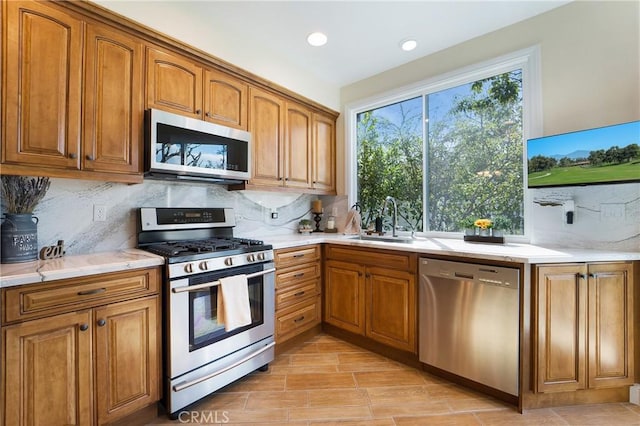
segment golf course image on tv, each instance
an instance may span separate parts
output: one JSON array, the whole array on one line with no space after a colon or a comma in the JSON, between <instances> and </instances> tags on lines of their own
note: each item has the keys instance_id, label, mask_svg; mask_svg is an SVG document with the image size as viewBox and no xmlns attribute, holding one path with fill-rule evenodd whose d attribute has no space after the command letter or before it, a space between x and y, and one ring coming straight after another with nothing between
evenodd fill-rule
<instances>
[{"instance_id":1,"label":"golf course image on tv","mask_svg":"<svg viewBox=\"0 0 640 426\"><path fill-rule=\"evenodd\" d=\"M528 188L543 187L640 182L640 121L626 123L527 140L528 176Z\"/></svg>"}]
</instances>

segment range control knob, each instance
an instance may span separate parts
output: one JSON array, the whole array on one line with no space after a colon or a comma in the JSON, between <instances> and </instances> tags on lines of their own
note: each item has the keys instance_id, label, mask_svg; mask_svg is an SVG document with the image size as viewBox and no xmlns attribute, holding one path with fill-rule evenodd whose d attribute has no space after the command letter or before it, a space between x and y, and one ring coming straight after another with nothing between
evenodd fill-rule
<instances>
[{"instance_id":1,"label":"range control knob","mask_svg":"<svg viewBox=\"0 0 640 426\"><path fill-rule=\"evenodd\" d=\"M224 264L227 266L232 266L233 264L233 259L231 258L227 258L224 260Z\"/></svg>"},{"instance_id":2,"label":"range control knob","mask_svg":"<svg viewBox=\"0 0 640 426\"><path fill-rule=\"evenodd\" d=\"M187 273L192 273L193 271L193 264L191 263L189 263L184 266L184 271Z\"/></svg>"},{"instance_id":3,"label":"range control knob","mask_svg":"<svg viewBox=\"0 0 640 426\"><path fill-rule=\"evenodd\" d=\"M199 269L203 271L207 271L208 269L208 263L205 261L204 261L199 264Z\"/></svg>"},{"instance_id":4,"label":"range control knob","mask_svg":"<svg viewBox=\"0 0 640 426\"><path fill-rule=\"evenodd\" d=\"M256 260L256 258L254 254L249 254L247 257L247 261L250 262L255 262Z\"/></svg>"},{"instance_id":5,"label":"range control knob","mask_svg":"<svg viewBox=\"0 0 640 426\"><path fill-rule=\"evenodd\" d=\"M265 259L265 253L263 252L261 252L257 254L257 259L260 261L264 261Z\"/></svg>"}]
</instances>

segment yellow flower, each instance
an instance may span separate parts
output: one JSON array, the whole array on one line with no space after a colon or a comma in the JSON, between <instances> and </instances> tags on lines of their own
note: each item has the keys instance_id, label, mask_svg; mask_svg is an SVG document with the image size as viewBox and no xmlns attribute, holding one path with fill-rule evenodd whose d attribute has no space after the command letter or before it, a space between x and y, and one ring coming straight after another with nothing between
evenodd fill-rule
<instances>
[{"instance_id":1,"label":"yellow flower","mask_svg":"<svg viewBox=\"0 0 640 426\"><path fill-rule=\"evenodd\" d=\"M478 219L474 222L474 226L475 226L482 229L486 229L491 227L492 225L492 221L489 219Z\"/></svg>"}]
</instances>

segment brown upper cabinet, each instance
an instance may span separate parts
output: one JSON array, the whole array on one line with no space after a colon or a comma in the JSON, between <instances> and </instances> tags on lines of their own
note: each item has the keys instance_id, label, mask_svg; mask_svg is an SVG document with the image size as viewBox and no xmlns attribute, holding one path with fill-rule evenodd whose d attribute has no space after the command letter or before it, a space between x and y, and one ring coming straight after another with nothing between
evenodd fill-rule
<instances>
[{"instance_id":1,"label":"brown upper cabinet","mask_svg":"<svg viewBox=\"0 0 640 426\"><path fill-rule=\"evenodd\" d=\"M143 181L144 125L144 109L154 108L251 132L253 141L252 158L252 180L241 188L249 189L267 189L335 195L335 121L337 113L303 97L214 57L112 13L89 2L64 2L17 0L2 3L2 69L0 73L3 77L1 143L0 160L3 174L32 175L132 183Z\"/></svg>"},{"instance_id":2,"label":"brown upper cabinet","mask_svg":"<svg viewBox=\"0 0 640 426\"><path fill-rule=\"evenodd\" d=\"M88 20L42 2L14 1L4 3L5 11L4 20L7 29L5 70L6 90L3 102L5 114L3 140L3 174L42 174L58 177L89 178L128 182L140 182L142 169L141 154L143 53L142 42L136 38L100 23Z\"/></svg>"},{"instance_id":3,"label":"brown upper cabinet","mask_svg":"<svg viewBox=\"0 0 640 426\"><path fill-rule=\"evenodd\" d=\"M211 70L206 70L205 75L205 120L235 128L247 130L248 126L247 118L248 116L248 84L223 72Z\"/></svg>"},{"instance_id":4,"label":"brown upper cabinet","mask_svg":"<svg viewBox=\"0 0 640 426\"><path fill-rule=\"evenodd\" d=\"M147 54L147 107L159 109L240 129L247 130L247 103L248 85L241 80L223 72L206 68L180 55L156 48L149 48Z\"/></svg>"},{"instance_id":5,"label":"brown upper cabinet","mask_svg":"<svg viewBox=\"0 0 640 426\"><path fill-rule=\"evenodd\" d=\"M249 131L252 136L253 153L252 168L252 177L250 184L261 186L268 186L275 187L282 186L283 176L283 151L285 108L282 99L269 92L252 87L249 89L250 123Z\"/></svg>"},{"instance_id":6,"label":"brown upper cabinet","mask_svg":"<svg viewBox=\"0 0 640 426\"><path fill-rule=\"evenodd\" d=\"M313 117L313 136L312 140L313 144L311 169L312 173L312 188L321 191L325 191L328 193L335 193L336 189L335 176L336 154L335 131L335 119L314 112Z\"/></svg>"},{"instance_id":7,"label":"brown upper cabinet","mask_svg":"<svg viewBox=\"0 0 640 426\"><path fill-rule=\"evenodd\" d=\"M202 119L203 68L198 65L179 55L154 48L147 48L147 107L160 109L195 118Z\"/></svg>"},{"instance_id":8,"label":"brown upper cabinet","mask_svg":"<svg viewBox=\"0 0 640 426\"><path fill-rule=\"evenodd\" d=\"M290 101L265 90L249 87L249 130L252 134L253 152L253 172L248 187L258 189L283 189L301 192L328 193L335 193L335 119L316 113L300 103Z\"/></svg>"}]
</instances>

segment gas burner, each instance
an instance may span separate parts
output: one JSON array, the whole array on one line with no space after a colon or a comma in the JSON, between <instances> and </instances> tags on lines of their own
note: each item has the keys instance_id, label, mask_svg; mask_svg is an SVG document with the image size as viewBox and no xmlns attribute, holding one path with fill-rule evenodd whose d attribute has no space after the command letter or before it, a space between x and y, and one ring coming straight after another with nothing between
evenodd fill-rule
<instances>
[{"instance_id":1,"label":"gas burner","mask_svg":"<svg viewBox=\"0 0 640 426\"><path fill-rule=\"evenodd\" d=\"M235 224L235 217L232 209L210 208L140 208L138 247L165 257L167 264L198 261L220 257L239 256L252 259L258 259L258 252L272 250L272 246L266 244L260 240L248 238L234 237L232 229ZM233 259L227 263L237 265Z\"/></svg>"}]
</instances>

